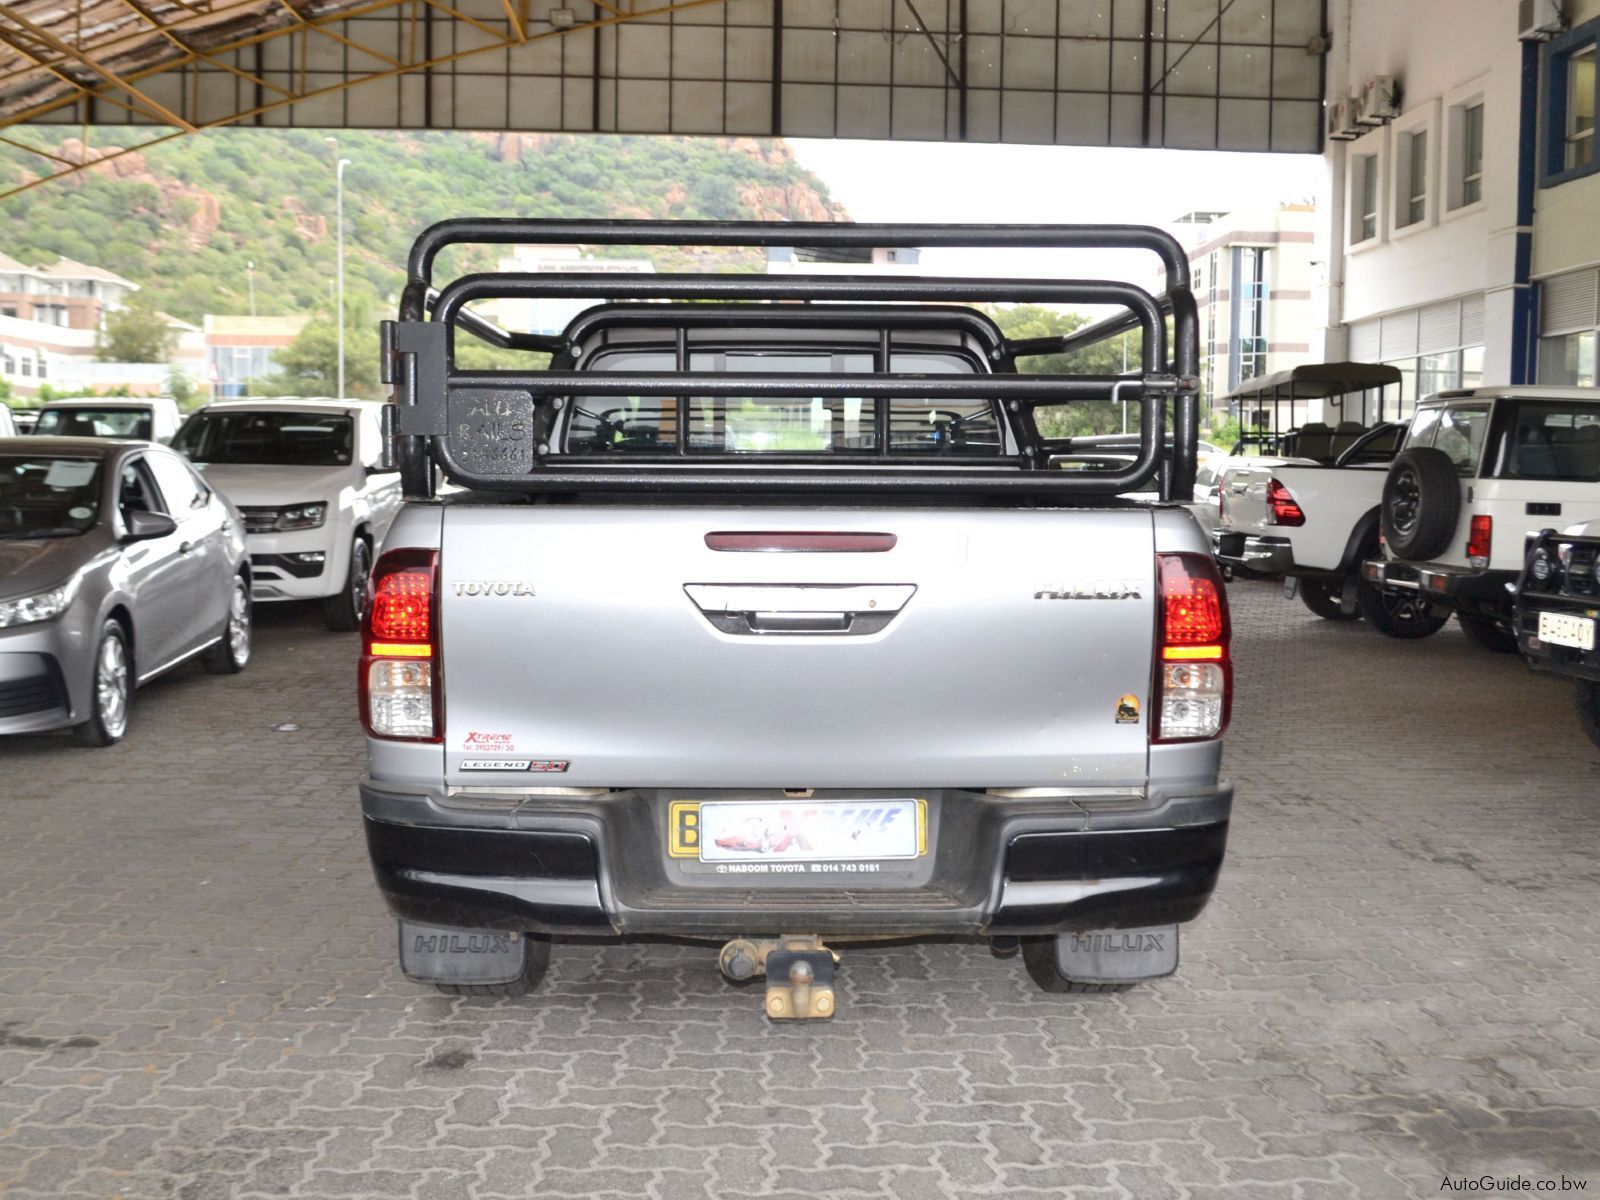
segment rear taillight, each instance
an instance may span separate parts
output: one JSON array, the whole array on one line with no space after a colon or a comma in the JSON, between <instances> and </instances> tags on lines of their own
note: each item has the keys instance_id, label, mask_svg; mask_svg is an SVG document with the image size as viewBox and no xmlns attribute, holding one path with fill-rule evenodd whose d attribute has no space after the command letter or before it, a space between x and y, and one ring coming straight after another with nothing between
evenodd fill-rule
<instances>
[{"instance_id":1,"label":"rear taillight","mask_svg":"<svg viewBox=\"0 0 1600 1200\"><path fill-rule=\"evenodd\" d=\"M436 742L441 740L439 655L437 550L406 548L385 553L374 567L369 584L369 601L362 631L363 647L359 670L360 702L364 726L374 738Z\"/></svg>"},{"instance_id":2,"label":"rear taillight","mask_svg":"<svg viewBox=\"0 0 1600 1200\"><path fill-rule=\"evenodd\" d=\"M1492 517L1488 515L1473 515L1470 521L1467 555L1469 564L1474 569L1487 569L1491 555L1492 533Z\"/></svg>"},{"instance_id":3,"label":"rear taillight","mask_svg":"<svg viewBox=\"0 0 1600 1200\"><path fill-rule=\"evenodd\" d=\"M1270 479L1267 485L1266 497L1270 515L1270 524L1296 527L1305 525L1305 514L1287 487L1275 479Z\"/></svg>"},{"instance_id":4,"label":"rear taillight","mask_svg":"<svg viewBox=\"0 0 1600 1200\"><path fill-rule=\"evenodd\" d=\"M1221 736L1227 725L1231 703L1230 625L1226 592L1218 567L1210 556L1195 554L1162 554L1157 556L1159 599L1158 659L1153 691L1155 703L1150 727L1153 742L1164 743L1203 740Z\"/></svg>"}]
</instances>

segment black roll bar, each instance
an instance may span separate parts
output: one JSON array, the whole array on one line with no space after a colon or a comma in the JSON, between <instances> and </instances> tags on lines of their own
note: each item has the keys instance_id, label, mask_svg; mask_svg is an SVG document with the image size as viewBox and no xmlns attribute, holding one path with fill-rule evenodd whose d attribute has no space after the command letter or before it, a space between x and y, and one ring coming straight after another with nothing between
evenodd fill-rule
<instances>
[{"instance_id":1,"label":"black roll bar","mask_svg":"<svg viewBox=\"0 0 1600 1200\"><path fill-rule=\"evenodd\" d=\"M1130 489L1162 470L1164 496L1187 496L1192 489L1196 428L1197 309L1188 288L1187 258L1176 240L1159 230L1135 226L950 226L470 219L440 223L423 232L412 248L398 322L384 323L384 379L396 385L395 403L385 414L409 495L431 495L433 462L466 487L527 491L587 490L787 492L808 487L864 493L973 491L992 494L1105 495ZM826 471L784 472L780 463L808 456L762 455L763 466L698 453L692 470L689 459L633 454L615 466L581 465L543 440L567 397L581 395L678 396L681 427L690 396L837 396L867 399L991 399L1027 416L1018 429L1031 432L1033 406L1079 399L1114 399L1130 390L1141 404L1140 449L1136 461L1121 472L1053 472L1032 433L1000 471L969 459L892 456L880 431L877 457L846 452L817 461ZM720 246L1134 248L1154 251L1165 266L1170 291L1159 299L1137 286L1112 281L720 274L501 273L465 275L433 291L431 275L438 253L452 244L716 245ZM1001 372L960 376L888 373L889 329L915 325L971 329L980 314L945 306L984 301L1115 305L1126 310L1123 327L1143 330L1140 373L1124 377L1012 374L1015 347L981 336ZM682 370L687 327L792 325L878 330L881 340L876 373L838 376L697 374ZM577 337L607 324L676 328L680 371L661 373L467 371L455 367L454 332L457 326L497 346L550 352L564 365ZM466 307L476 300L572 298L619 302L582 313L559 339L504 330ZM1175 399L1174 454L1163 463L1167 399ZM1168 361L1167 312L1173 316L1175 354ZM711 301L690 318L691 305L661 302ZM679 454L689 448L679 428Z\"/></svg>"},{"instance_id":2,"label":"black roll bar","mask_svg":"<svg viewBox=\"0 0 1600 1200\"><path fill-rule=\"evenodd\" d=\"M448 344L453 348L453 326L470 301L488 299L610 298L623 301L654 300L885 301L917 301L935 303L1030 301L1125 306L1136 314L1145 331L1142 359L1144 373L1160 374L1167 358L1165 326L1157 300L1135 285L1113 281L1054 281L923 277L891 278L782 275L640 274L507 274L466 275L440 290L433 319L446 327Z\"/></svg>"},{"instance_id":3,"label":"black roll bar","mask_svg":"<svg viewBox=\"0 0 1600 1200\"><path fill-rule=\"evenodd\" d=\"M423 231L414 242L408 261L408 283L402 299L402 319L421 319L423 298L432 283L432 269L439 252L452 245L554 244L559 245L667 245L773 247L801 246L822 248L937 247L1047 249L1145 249L1158 254L1167 273L1167 292L1188 287L1188 257L1175 237L1157 228L1133 225L962 225L798 222L637 221L493 218L467 218L442 221Z\"/></svg>"}]
</instances>

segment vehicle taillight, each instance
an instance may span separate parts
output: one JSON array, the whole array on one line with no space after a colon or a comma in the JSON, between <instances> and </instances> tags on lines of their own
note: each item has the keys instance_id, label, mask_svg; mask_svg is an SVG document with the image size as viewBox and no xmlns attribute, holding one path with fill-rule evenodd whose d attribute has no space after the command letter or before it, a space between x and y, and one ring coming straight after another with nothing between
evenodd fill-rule
<instances>
[{"instance_id":1,"label":"vehicle taillight","mask_svg":"<svg viewBox=\"0 0 1600 1200\"><path fill-rule=\"evenodd\" d=\"M1267 485L1266 498L1270 513L1270 524L1296 527L1305 525L1305 514L1287 487L1275 479L1270 479Z\"/></svg>"},{"instance_id":2,"label":"vehicle taillight","mask_svg":"<svg viewBox=\"0 0 1600 1200\"><path fill-rule=\"evenodd\" d=\"M1153 742L1162 743L1204 740L1220 736L1227 726L1231 703L1230 621L1224 583L1212 557L1198 554L1162 554L1157 556L1160 621L1151 733Z\"/></svg>"},{"instance_id":3,"label":"vehicle taillight","mask_svg":"<svg viewBox=\"0 0 1600 1200\"><path fill-rule=\"evenodd\" d=\"M1473 569L1487 569L1491 555L1492 533L1492 518L1488 515L1473 515L1470 521L1467 555L1469 564Z\"/></svg>"},{"instance_id":4,"label":"vehicle taillight","mask_svg":"<svg viewBox=\"0 0 1600 1200\"><path fill-rule=\"evenodd\" d=\"M442 739L439 692L437 550L406 548L385 553L374 567L369 584L369 601L362 631L363 649L358 670L362 723L374 738L436 742Z\"/></svg>"}]
</instances>

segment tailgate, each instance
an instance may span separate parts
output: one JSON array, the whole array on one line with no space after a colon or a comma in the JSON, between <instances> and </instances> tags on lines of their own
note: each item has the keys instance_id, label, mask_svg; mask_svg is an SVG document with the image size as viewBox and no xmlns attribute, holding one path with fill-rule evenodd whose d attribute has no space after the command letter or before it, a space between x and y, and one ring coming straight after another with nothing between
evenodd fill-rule
<instances>
[{"instance_id":1,"label":"tailgate","mask_svg":"<svg viewBox=\"0 0 1600 1200\"><path fill-rule=\"evenodd\" d=\"M1237 466L1228 468L1223 475L1219 485L1219 526L1224 532L1258 534L1269 527L1266 494L1267 485L1273 475L1271 468Z\"/></svg>"},{"instance_id":2,"label":"tailgate","mask_svg":"<svg viewBox=\"0 0 1600 1200\"><path fill-rule=\"evenodd\" d=\"M1149 510L931 510L456 506L446 513L441 559L446 770L451 785L665 787L1139 786L1145 782L1154 615L1152 518ZM894 534L893 549L873 552L727 552L707 548L708 532L869 532Z\"/></svg>"}]
</instances>

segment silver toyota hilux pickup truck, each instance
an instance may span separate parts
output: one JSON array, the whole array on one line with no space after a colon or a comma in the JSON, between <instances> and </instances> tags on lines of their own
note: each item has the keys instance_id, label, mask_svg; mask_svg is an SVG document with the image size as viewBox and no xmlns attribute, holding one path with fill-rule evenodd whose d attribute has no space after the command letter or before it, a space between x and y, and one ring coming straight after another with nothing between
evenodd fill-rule
<instances>
[{"instance_id":1,"label":"silver toyota hilux pickup truck","mask_svg":"<svg viewBox=\"0 0 1600 1200\"><path fill-rule=\"evenodd\" d=\"M1033 981L1051 993L1117 989L1176 970L1179 926L1204 908L1223 858L1233 788L1218 776L1231 687L1227 598L1204 534L1172 497L1191 494L1196 446L1195 309L1183 250L1159 230L1120 226L913 226L462 220L431 227L413 246L399 320L384 323L387 446L408 495L373 572L358 678L370 765L360 793L376 879L398 921L400 966L410 978L457 992L507 995L537 986L562 936L701 938L731 980L766 977L765 1012L777 1020L833 1016L838 946L884 938L968 936L1021 956ZM468 274L434 286L435 258L450 246L510 243L692 246L1141 248L1161 256L1170 284L1164 295L1108 281L726 274ZM1037 409L1096 400L1124 400L1140 412L1139 454L1085 471L1069 440L1041 436ZM1119 306L1121 313L1073 337L1011 342L976 305L1021 301ZM1028 373L1029 361L1137 327L1144 331L1141 368L1121 377ZM503 329L472 305L545 298L594 301L557 337ZM456 341L467 335L530 356L528 368L465 370L455 364Z\"/></svg>"}]
</instances>

